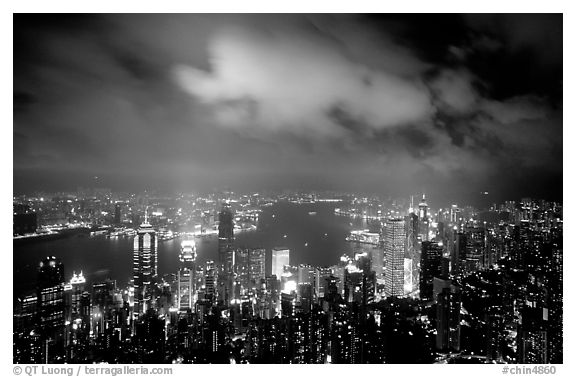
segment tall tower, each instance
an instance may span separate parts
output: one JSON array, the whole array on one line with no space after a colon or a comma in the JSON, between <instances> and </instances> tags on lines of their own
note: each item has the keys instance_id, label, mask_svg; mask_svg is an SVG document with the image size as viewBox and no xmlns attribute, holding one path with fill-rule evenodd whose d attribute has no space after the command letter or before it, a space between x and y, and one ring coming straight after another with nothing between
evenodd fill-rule
<instances>
[{"instance_id":1,"label":"tall tower","mask_svg":"<svg viewBox=\"0 0 576 377\"><path fill-rule=\"evenodd\" d=\"M64 272L64 266L55 257L51 256L41 262L38 273L37 290L38 323L42 347L41 351L43 363L64 363L65 329Z\"/></svg>"},{"instance_id":2,"label":"tall tower","mask_svg":"<svg viewBox=\"0 0 576 377\"><path fill-rule=\"evenodd\" d=\"M409 288L415 286L419 280L419 268L421 253L420 254L421 245L418 241L419 219L416 213L414 212L412 204L410 210L405 219L406 236L405 271L406 277L405 275L406 286Z\"/></svg>"},{"instance_id":3,"label":"tall tower","mask_svg":"<svg viewBox=\"0 0 576 377\"><path fill-rule=\"evenodd\" d=\"M115 203L114 212L114 224L116 225L120 225L122 221L122 203L118 202Z\"/></svg>"},{"instance_id":4,"label":"tall tower","mask_svg":"<svg viewBox=\"0 0 576 377\"><path fill-rule=\"evenodd\" d=\"M418 215L420 219L427 219L428 217L428 206L426 200L425 194L423 194L422 197L421 201L419 204L419 213Z\"/></svg>"},{"instance_id":5,"label":"tall tower","mask_svg":"<svg viewBox=\"0 0 576 377\"><path fill-rule=\"evenodd\" d=\"M250 249L250 279L251 289L259 285L262 279L265 279L266 251L265 249Z\"/></svg>"},{"instance_id":6,"label":"tall tower","mask_svg":"<svg viewBox=\"0 0 576 377\"><path fill-rule=\"evenodd\" d=\"M272 269L271 274L276 276L277 279L280 280L285 265L289 265L290 255L290 250L286 248L272 248Z\"/></svg>"},{"instance_id":7,"label":"tall tower","mask_svg":"<svg viewBox=\"0 0 576 377\"><path fill-rule=\"evenodd\" d=\"M136 319L149 308L152 296L153 284L157 278L158 239L154 228L148 222L147 212L146 211L145 220L141 225L134 240L133 276L134 280L134 314Z\"/></svg>"},{"instance_id":8,"label":"tall tower","mask_svg":"<svg viewBox=\"0 0 576 377\"><path fill-rule=\"evenodd\" d=\"M233 214L229 204L224 204L219 215L218 238L218 243L219 261L222 266L223 271L227 273L232 273L234 262L234 249L233 251L234 235Z\"/></svg>"},{"instance_id":9,"label":"tall tower","mask_svg":"<svg viewBox=\"0 0 576 377\"><path fill-rule=\"evenodd\" d=\"M440 277L441 270L442 248L435 242L424 241L422 244L421 263L420 279L419 283L420 293L420 299L429 300L436 299L433 296L433 283L435 277Z\"/></svg>"},{"instance_id":10,"label":"tall tower","mask_svg":"<svg viewBox=\"0 0 576 377\"><path fill-rule=\"evenodd\" d=\"M178 299L177 307L181 310L193 309L195 302L195 297L196 289L195 291L196 255L196 246L194 240L183 240L181 244L181 249L179 257L180 263L180 267L178 273L178 294L177 301Z\"/></svg>"},{"instance_id":11,"label":"tall tower","mask_svg":"<svg viewBox=\"0 0 576 377\"><path fill-rule=\"evenodd\" d=\"M383 231L384 235L385 273L385 294L388 296L404 296L404 259L406 243L405 220L398 218L387 218Z\"/></svg>"},{"instance_id":12,"label":"tall tower","mask_svg":"<svg viewBox=\"0 0 576 377\"><path fill-rule=\"evenodd\" d=\"M218 239L219 268L218 285L218 292L219 300L229 303L233 296L235 253L233 248L234 236L233 214L229 204L224 204L219 214Z\"/></svg>"},{"instance_id":13,"label":"tall tower","mask_svg":"<svg viewBox=\"0 0 576 377\"><path fill-rule=\"evenodd\" d=\"M72 319L76 318L76 317L80 312L80 302L83 291L84 293L86 280L81 270L79 274L73 273L73 277L71 279L69 283L72 289L71 296L71 303L70 301Z\"/></svg>"},{"instance_id":14,"label":"tall tower","mask_svg":"<svg viewBox=\"0 0 576 377\"><path fill-rule=\"evenodd\" d=\"M429 225L428 206L425 194L423 194L421 201L418 206L419 209L418 214L419 219L418 232L420 236L422 241L428 241L429 239L428 230L429 232Z\"/></svg>"}]
</instances>

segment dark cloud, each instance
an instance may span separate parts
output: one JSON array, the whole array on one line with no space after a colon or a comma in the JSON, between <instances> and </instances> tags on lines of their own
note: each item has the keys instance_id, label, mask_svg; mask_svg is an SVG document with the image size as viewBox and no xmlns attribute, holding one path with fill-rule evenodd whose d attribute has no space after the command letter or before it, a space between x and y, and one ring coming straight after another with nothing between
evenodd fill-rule
<instances>
[{"instance_id":1,"label":"dark cloud","mask_svg":"<svg viewBox=\"0 0 576 377\"><path fill-rule=\"evenodd\" d=\"M102 176L101 184L136 189L140 186L174 189L194 189L225 185L252 188L264 186L356 189L393 194L423 191L460 198L489 186L503 195L561 196L562 164L562 15L180 15L14 15L14 168L16 190L94 183L89 177Z\"/></svg>"}]
</instances>

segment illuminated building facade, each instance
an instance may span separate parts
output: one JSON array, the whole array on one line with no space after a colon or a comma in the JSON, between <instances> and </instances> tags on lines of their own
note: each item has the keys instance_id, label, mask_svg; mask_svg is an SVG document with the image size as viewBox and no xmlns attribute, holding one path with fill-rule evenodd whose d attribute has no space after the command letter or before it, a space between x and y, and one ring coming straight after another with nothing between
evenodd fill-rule
<instances>
[{"instance_id":1,"label":"illuminated building facade","mask_svg":"<svg viewBox=\"0 0 576 377\"><path fill-rule=\"evenodd\" d=\"M290 250L286 248L272 248L272 269L271 273L276 276L277 279L280 279L284 271L284 266L289 265L290 259Z\"/></svg>"},{"instance_id":2,"label":"illuminated building facade","mask_svg":"<svg viewBox=\"0 0 576 377\"><path fill-rule=\"evenodd\" d=\"M441 271L442 247L436 242L425 241L422 243L421 264L421 268L419 285L420 291L420 298L424 300L433 300L433 283L435 277L440 277Z\"/></svg>"},{"instance_id":3,"label":"illuminated building facade","mask_svg":"<svg viewBox=\"0 0 576 377\"><path fill-rule=\"evenodd\" d=\"M224 204L219 214L218 237L219 275L218 273L218 297L221 302L229 303L234 297L234 278L235 252L233 248L234 238L234 226L232 210L228 204Z\"/></svg>"},{"instance_id":4,"label":"illuminated building facade","mask_svg":"<svg viewBox=\"0 0 576 377\"><path fill-rule=\"evenodd\" d=\"M429 228L430 222L428 210L428 205L426 201L426 197L424 193L420 202L418 206L418 216L419 220L418 229L418 235L422 241L429 241Z\"/></svg>"},{"instance_id":5,"label":"illuminated building facade","mask_svg":"<svg viewBox=\"0 0 576 377\"><path fill-rule=\"evenodd\" d=\"M229 205L224 204L219 214L218 237L218 247L219 261L224 272L228 274L232 273L232 271L234 264L234 252L233 248L234 238L234 232L233 213Z\"/></svg>"},{"instance_id":6,"label":"illuminated building facade","mask_svg":"<svg viewBox=\"0 0 576 377\"><path fill-rule=\"evenodd\" d=\"M461 288L453 284L447 284L436 297L437 323L436 348L441 351L460 351L460 322L461 300Z\"/></svg>"},{"instance_id":7,"label":"illuminated building facade","mask_svg":"<svg viewBox=\"0 0 576 377\"><path fill-rule=\"evenodd\" d=\"M146 215L144 223L141 224L134 239L133 269L134 289L134 313L136 318L147 310L150 306L153 295L153 285L157 279L158 241L157 235L152 225L148 223L148 219Z\"/></svg>"},{"instance_id":8,"label":"illuminated building facade","mask_svg":"<svg viewBox=\"0 0 576 377\"><path fill-rule=\"evenodd\" d=\"M194 240L184 240L181 244L181 249L179 257L180 267L178 271L178 280L177 307L183 311L194 308L195 301L196 265L196 246Z\"/></svg>"},{"instance_id":9,"label":"illuminated building facade","mask_svg":"<svg viewBox=\"0 0 576 377\"><path fill-rule=\"evenodd\" d=\"M40 338L42 346L42 361L46 363L60 363L64 361L65 333L65 315L64 282L64 266L54 257L49 257L41 262L38 274L37 293L37 297L38 319Z\"/></svg>"},{"instance_id":10,"label":"illuminated building facade","mask_svg":"<svg viewBox=\"0 0 576 377\"><path fill-rule=\"evenodd\" d=\"M406 240L405 229L405 220L396 218L387 219L383 230L384 236L385 273L385 294L388 296L404 296L404 260Z\"/></svg>"}]
</instances>

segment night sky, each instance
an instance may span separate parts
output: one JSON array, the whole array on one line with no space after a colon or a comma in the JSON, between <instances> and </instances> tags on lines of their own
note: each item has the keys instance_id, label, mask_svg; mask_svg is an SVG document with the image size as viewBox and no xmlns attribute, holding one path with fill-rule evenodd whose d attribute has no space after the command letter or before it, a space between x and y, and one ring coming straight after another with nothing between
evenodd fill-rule
<instances>
[{"instance_id":1,"label":"night sky","mask_svg":"<svg viewBox=\"0 0 576 377\"><path fill-rule=\"evenodd\" d=\"M14 192L42 190L75 190L77 186L103 186L118 190L207 190L226 186L240 191L282 188L352 190L395 196L424 192L439 202L473 201L481 191L488 191L493 202L527 196L562 200L562 15L181 15L14 15Z\"/></svg>"}]
</instances>

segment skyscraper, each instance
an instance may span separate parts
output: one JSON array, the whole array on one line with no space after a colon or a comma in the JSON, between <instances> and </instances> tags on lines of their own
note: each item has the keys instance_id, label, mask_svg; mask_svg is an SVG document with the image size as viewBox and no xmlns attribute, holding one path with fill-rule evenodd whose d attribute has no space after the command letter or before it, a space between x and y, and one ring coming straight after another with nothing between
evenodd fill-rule
<instances>
[{"instance_id":1,"label":"skyscraper","mask_svg":"<svg viewBox=\"0 0 576 377\"><path fill-rule=\"evenodd\" d=\"M73 319L79 314L80 310L80 304L81 296L85 289L86 280L81 270L79 274L73 273L73 277L71 279L69 283L71 286L71 298L70 307L71 305L70 311Z\"/></svg>"},{"instance_id":2,"label":"skyscraper","mask_svg":"<svg viewBox=\"0 0 576 377\"><path fill-rule=\"evenodd\" d=\"M116 225L120 225L122 221L121 211L122 205L122 203L118 202L116 204L115 202L114 220L114 224Z\"/></svg>"},{"instance_id":3,"label":"skyscraper","mask_svg":"<svg viewBox=\"0 0 576 377\"><path fill-rule=\"evenodd\" d=\"M427 205L425 194L423 194L422 197L421 201L419 204L419 211L418 215L421 220L429 218L428 217L428 203Z\"/></svg>"},{"instance_id":4,"label":"skyscraper","mask_svg":"<svg viewBox=\"0 0 576 377\"><path fill-rule=\"evenodd\" d=\"M419 209L418 216L419 218L418 233L422 241L427 241L429 237L428 234L429 226L428 203L427 205L425 194L423 194L421 201L419 204Z\"/></svg>"},{"instance_id":5,"label":"skyscraper","mask_svg":"<svg viewBox=\"0 0 576 377\"><path fill-rule=\"evenodd\" d=\"M234 233L233 214L229 205L230 204L224 203L219 214L218 237L219 273L218 271L218 296L219 300L228 303L233 299L234 287L234 278L235 252L233 248L234 238Z\"/></svg>"},{"instance_id":6,"label":"skyscraper","mask_svg":"<svg viewBox=\"0 0 576 377\"><path fill-rule=\"evenodd\" d=\"M228 273L232 273L234 262L234 249L233 251L234 235L233 214L229 205L228 204L224 204L220 213L219 214L218 237L218 243L219 261L224 272Z\"/></svg>"},{"instance_id":7,"label":"skyscraper","mask_svg":"<svg viewBox=\"0 0 576 377\"><path fill-rule=\"evenodd\" d=\"M421 265L420 280L419 284L420 292L420 298L424 300L433 300L433 287L434 277L440 277L441 270L442 248L435 242L426 241L422 243Z\"/></svg>"},{"instance_id":8,"label":"skyscraper","mask_svg":"<svg viewBox=\"0 0 576 377\"><path fill-rule=\"evenodd\" d=\"M180 265L178 272L178 290L177 305L180 310L192 309L194 304L195 284L195 274L196 268L195 264L196 258L196 246L194 240L183 240L181 244L181 249L179 257Z\"/></svg>"},{"instance_id":9,"label":"skyscraper","mask_svg":"<svg viewBox=\"0 0 576 377\"><path fill-rule=\"evenodd\" d=\"M251 289L259 285L263 279L265 279L265 259L266 249L251 249L249 254L250 268L250 281Z\"/></svg>"},{"instance_id":10,"label":"skyscraper","mask_svg":"<svg viewBox=\"0 0 576 377\"><path fill-rule=\"evenodd\" d=\"M405 220L398 218L387 218L383 231L384 236L385 272L385 294L388 296L404 296L404 258L406 241L405 228Z\"/></svg>"},{"instance_id":11,"label":"skyscraper","mask_svg":"<svg viewBox=\"0 0 576 377\"><path fill-rule=\"evenodd\" d=\"M460 287L453 284L447 283L450 284L443 288L436 298L437 302L437 325L436 346L437 350L446 351L448 350L455 351L460 351L460 321L461 299L461 291Z\"/></svg>"},{"instance_id":12,"label":"skyscraper","mask_svg":"<svg viewBox=\"0 0 576 377\"><path fill-rule=\"evenodd\" d=\"M410 280L413 285L417 283L419 279L419 270L418 268L420 260L420 243L418 242L418 238L419 220L417 215L413 213L413 209L411 207L411 212L405 217L406 225L406 251L405 258L411 261L412 270L410 272L411 276L406 278L406 280Z\"/></svg>"},{"instance_id":13,"label":"skyscraper","mask_svg":"<svg viewBox=\"0 0 576 377\"><path fill-rule=\"evenodd\" d=\"M64 290L64 267L55 257L51 256L41 262L38 274L37 291L38 322L41 342L42 342L42 361L46 363L60 363L64 362L64 347L65 313Z\"/></svg>"},{"instance_id":14,"label":"skyscraper","mask_svg":"<svg viewBox=\"0 0 576 377\"><path fill-rule=\"evenodd\" d=\"M272 275L275 275L278 280L282 276L284 266L290 264L290 249L277 247L272 249Z\"/></svg>"},{"instance_id":15,"label":"skyscraper","mask_svg":"<svg viewBox=\"0 0 576 377\"><path fill-rule=\"evenodd\" d=\"M141 225L134 240L133 276L134 280L134 312L136 319L149 308L152 296L153 284L157 277L158 240L155 229L148 222L147 214L145 220Z\"/></svg>"}]
</instances>

